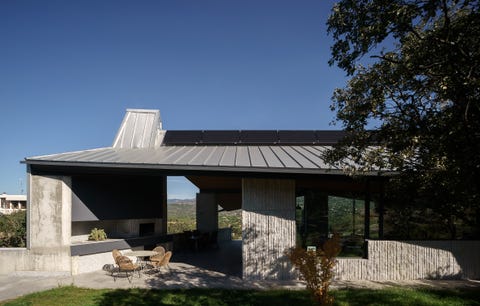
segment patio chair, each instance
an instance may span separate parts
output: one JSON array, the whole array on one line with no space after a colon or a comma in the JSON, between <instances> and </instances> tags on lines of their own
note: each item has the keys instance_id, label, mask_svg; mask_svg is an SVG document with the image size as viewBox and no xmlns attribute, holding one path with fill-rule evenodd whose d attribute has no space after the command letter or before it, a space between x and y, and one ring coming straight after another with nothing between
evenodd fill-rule
<instances>
[{"instance_id":1,"label":"patio chair","mask_svg":"<svg viewBox=\"0 0 480 306\"><path fill-rule=\"evenodd\" d=\"M169 263L172 255L172 253L171 251L167 251L163 257L161 261L155 262L154 263L155 268L159 269L159 270L163 267L167 268L170 271Z\"/></svg>"},{"instance_id":2,"label":"patio chair","mask_svg":"<svg viewBox=\"0 0 480 306\"><path fill-rule=\"evenodd\" d=\"M112 252L112 256L114 260L114 264L112 269L108 270L110 271L112 276L113 276L114 272L118 271L118 264L117 259L123 254L117 249L113 249Z\"/></svg>"},{"instance_id":3,"label":"patio chair","mask_svg":"<svg viewBox=\"0 0 480 306\"><path fill-rule=\"evenodd\" d=\"M129 258L125 256L119 256L118 258L117 256L118 272L120 273L125 272L125 274L130 283L132 282L133 276L135 272L138 272L139 279L140 277L140 272L141 268L140 266L133 263L130 258ZM116 277L114 274L114 281L116 281Z\"/></svg>"},{"instance_id":4,"label":"patio chair","mask_svg":"<svg viewBox=\"0 0 480 306\"><path fill-rule=\"evenodd\" d=\"M161 246L158 246L154 248L153 251L158 253L158 254L151 256L150 256L149 260L152 265L154 266L157 264L154 264L160 262L163 258L165 254L165 248Z\"/></svg>"},{"instance_id":5,"label":"patio chair","mask_svg":"<svg viewBox=\"0 0 480 306\"><path fill-rule=\"evenodd\" d=\"M113 249L112 252L112 254L115 264L117 264L117 258L120 256L122 256L121 252L117 249Z\"/></svg>"}]
</instances>

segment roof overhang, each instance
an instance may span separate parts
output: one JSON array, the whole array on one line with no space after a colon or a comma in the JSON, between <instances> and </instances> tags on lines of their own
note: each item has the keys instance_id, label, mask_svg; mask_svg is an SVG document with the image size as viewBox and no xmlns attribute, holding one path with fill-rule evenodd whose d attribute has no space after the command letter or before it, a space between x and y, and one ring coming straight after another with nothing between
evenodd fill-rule
<instances>
[{"instance_id":1,"label":"roof overhang","mask_svg":"<svg viewBox=\"0 0 480 306\"><path fill-rule=\"evenodd\" d=\"M180 174L187 173L225 173L248 174L295 175L346 175L343 170L324 163L323 154L326 148L325 146L193 146L163 146L159 148L134 149L101 148L97 149L41 156L26 158L22 163L43 168L80 168L115 169L175 172ZM390 176L393 172L383 171L362 172L362 176Z\"/></svg>"}]
</instances>

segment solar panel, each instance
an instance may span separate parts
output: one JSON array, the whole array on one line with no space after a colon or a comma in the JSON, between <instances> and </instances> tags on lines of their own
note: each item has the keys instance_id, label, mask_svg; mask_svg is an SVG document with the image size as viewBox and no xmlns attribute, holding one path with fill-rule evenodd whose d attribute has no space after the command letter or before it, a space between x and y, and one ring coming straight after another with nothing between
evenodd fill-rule
<instances>
[{"instance_id":1,"label":"solar panel","mask_svg":"<svg viewBox=\"0 0 480 306\"><path fill-rule=\"evenodd\" d=\"M345 132L341 131L325 130L321 131L307 130L244 130L240 131L236 130L209 130L205 131L199 130L178 130L174 131L166 131L164 139L164 144L169 145L196 145L200 144L209 145L280 145L299 144L309 145L313 144L328 145L335 144L345 136Z\"/></svg>"},{"instance_id":2,"label":"solar panel","mask_svg":"<svg viewBox=\"0 0 480 306\"><path fill-rule=\"evenodd\" d=\"M320 144L335 144L345 136L345 132L343 131L336 131L330 130L332 131L327 131L323 130L323 131L318 130L317 132L316 130L317 143Z\"/></svg>"},{"instance_id":3,"label":"solar panel","mask_svg":"<svg viewBox=\"0 0 480 306\"><path fill-rule=\"evenodd\" d=\"M202 140L203 144L236 144L239 142L240 138L240 131L224 130L213 130L209 131L203 131L203 138Z\"/></svg>"},{"instance_id":4,"label":"solar panel","mask_svg":"<svg viewBox=\"0 0 480 306\"><path fill-rule=\"evenodd\" d=\"M202 136L203 132L198 130L184 130L168 131L167 129L164 139L164 144L171 145L192 145L196 144L201 143L202 139Z\"/></svg>"},{"instance_id":5,"label":"solar panel","mask_svg":"<svg viewBox=\"0 0 480 306\"><path fill-rule=\"evenodd\" d=\"M315 133L315 131L311 130L280 130L279 132L278 130L279 139L279 143L282 144L314 144L317 140Z\"/></svg>"},{"instance_id":6,"label":"solar panel","mask_svg":"<svg viewBox=\"0 0 480 306\"><path fill-rule=\"evenodd\" d=\"M240 138L241 144L274 144L278 143L278 135L277 131L273 130L243 130L245 131L241 131Z\"/></svg>"}]
</instances>

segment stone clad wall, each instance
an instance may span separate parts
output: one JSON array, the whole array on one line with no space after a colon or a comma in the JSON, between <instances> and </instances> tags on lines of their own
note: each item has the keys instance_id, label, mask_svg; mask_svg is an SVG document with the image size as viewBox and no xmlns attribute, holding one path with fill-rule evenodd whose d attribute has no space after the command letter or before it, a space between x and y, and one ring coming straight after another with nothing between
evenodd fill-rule
<instances>
[{"instance_id":1,"label":"stone clad wall","mask_svg":"<svg viewBox=\"0 0 480 306\"><path fill-rule=\"evenodd\" d=\"M480 278L480 241L392 241L368 240L368 259L352 258L339 258L336 268L336 279L343 280L371 280L375 281L392 280L439 279Z\"/></svg>"},{"instance_id":2,"label":"stone clad wall","mask_svg":"<svg viewBox=\"0 0 480 306\"><path fill-rule=\"evenodd\" d=\"M275 279L280 280L293 278L291 266L284 253L285 250L295 246L296 233L295 222L295 184L294 180L266 179L242 179L242 226L243 244L242 248L243 266L243 279Z\"/></svg>"}]
</instances>

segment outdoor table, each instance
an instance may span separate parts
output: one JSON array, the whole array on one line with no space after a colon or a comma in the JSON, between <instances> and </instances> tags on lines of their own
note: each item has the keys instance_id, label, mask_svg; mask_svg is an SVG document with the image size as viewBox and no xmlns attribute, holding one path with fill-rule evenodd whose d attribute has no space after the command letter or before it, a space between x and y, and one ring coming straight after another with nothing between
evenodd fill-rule
<instances>
[{"instance_id":1,"label":"outdoor table","mask_svg":"<svg viewBox=\"0 0 480 306\"><path fill-rule=\"evenodd\" d=\"M137 258L137 263L139 263L141 267L141 269L144 269L145 267L145 257L148 257L153 256L158 254L157 252L149 250L139 250L137 251L132 251L126 252L122 255L129 256L133 256Z\"/></svg>"}]
</instances>

